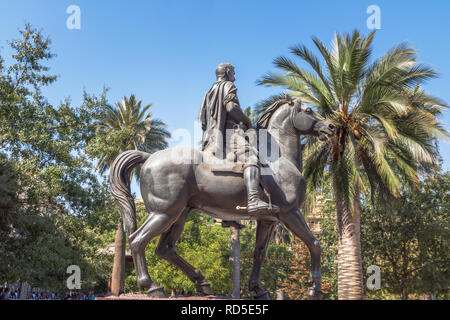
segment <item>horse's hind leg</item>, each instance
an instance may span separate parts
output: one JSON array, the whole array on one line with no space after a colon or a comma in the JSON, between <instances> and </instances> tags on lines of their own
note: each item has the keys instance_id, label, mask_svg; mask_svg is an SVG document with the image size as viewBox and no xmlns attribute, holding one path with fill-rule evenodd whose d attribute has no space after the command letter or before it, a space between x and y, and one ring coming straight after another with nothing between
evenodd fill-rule
<instances>
[{"instance_id":1,"label":"horse's hind leg","mask_svg":"<svg viewBox=\"0 0 450 320\"><path fill-rule=\"evenodd\" d=\"M286 226L289 229L306 244L311 254L312 266L311 274L313 285L308 291L309 299L321 299L322 294L321 287L321 277L320 264L321 254L322 250L319 242L313 235L306 222L302 214L299 209L295 209L290 212L279 214L279 218Z\"/></svg>"},{"instance_id":2,"label":"horse's hind leg","mask_svg":"<svg viewBox=\"0 0 450 320\"><path fill-rule=\"evenodd\" d=\"M149 241L153 238L161 234L169 228L179 215L174 215L157 212L152 212L142 226L139 227L134 233L129 236L130 249L132 254L136 270L137 283L141 290L149 288L148 294L155 297L164 297L166 296L163 288L152 282L152 281L148 273L147 265L145 257L145 249Z\"/></svg>"},{"instance_id":3,"label":"horse's hind leg","mask_svg":"<svg viewBox=\"0 0 450 320\"><path fill-rule=\"evenodd\" d=\"M213 295L213 292L208 282L204 278L200 271L196 269L177 254L175 250L175 244L182 232L188 215L191 209L186 209L183 213L171 227L170 229L162 234L155 252L158 256L166 260L174 265L184 272L187 276L196 286L197 292L203 295Z\"/></svg>"},{"instance_id":4,"label":"horse's hind leg","mask_svg":"<svg viewBox=\"0 0 450 320\"><path fill-rule=\"evenodd\" d=\"M262 221L258 220L257 225L256 237L256 241L254 255L254 260L252 272L249 285L249 290L254 292L254 299L266 300L270 299L268 292L262 289L259 282L261 268L265 259L268 245L275 225L275 223L270 221Z\"/></svg>"}]
</instances>

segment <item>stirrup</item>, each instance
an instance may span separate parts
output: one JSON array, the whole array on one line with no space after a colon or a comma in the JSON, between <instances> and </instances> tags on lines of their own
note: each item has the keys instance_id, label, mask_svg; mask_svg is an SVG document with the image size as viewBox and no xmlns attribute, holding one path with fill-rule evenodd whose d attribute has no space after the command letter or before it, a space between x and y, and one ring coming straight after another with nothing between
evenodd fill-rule
<instances>
[{"instance_id":1,"label":"stirrup","mask_svg":"<svg viewBox=\"0 0 450 320\"><path fill-rule=\"evenodd\" d=\"M279 212L280 211L279 207L271 204L262 204L259 206L252 206L248 205L248 213L252 213L263 214L263 213L268 214L275 214Z\"/></svg>"}]
</instances>

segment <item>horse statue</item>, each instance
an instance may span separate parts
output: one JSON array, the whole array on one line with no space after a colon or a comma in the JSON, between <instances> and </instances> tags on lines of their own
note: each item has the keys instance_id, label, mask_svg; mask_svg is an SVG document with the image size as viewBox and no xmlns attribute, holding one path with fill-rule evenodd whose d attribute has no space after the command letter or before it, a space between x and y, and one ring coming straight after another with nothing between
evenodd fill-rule
<instances>
[{"instance_id":1,"label":"horse statue","mask_svg":"<svg viewBox=\"0 0 450 320\"><path fill-rule=\"evenodd\" d=\"M256 241L254 253L254 262L250 279L249 288L255 299L270 299L269 295L261 286L259 282L261 268L265 258L268 244L273 230L278 221L282 223L308 246L312 259L311 276L312 285L308 290L309 299L322 299L320 265L321 247L319 242L313 235L299 209L305 199L306 183L300 168L300 135L313 135L324 141L333 134L334 126L315 111L301 103L300 99L284 99L269 107L259 120L257 130L265 129L279 147L279 157L268 160L266 166L272 170L271 174L261 176L262 184L267 193L260 196L281 208L278 213L265 215L251 215L245 210L240 210L240 205L247 203L247 196L242 173L230 171L215 172L208 161L201 161L209 156L194 148L186 147L178 147L162 150L152 154L139 151L125 151L116 158L110 169L110 180L112 193L118 203L136 270L137 284L141 290L148 289L147 294L154 297L166 297L164 289L152 281L145 261L145 249L149 241L156 236L161 235L155 253L182 270L195 285L197 292L202 295L213 295L212 289L199 270L192 266L176 253L175 244L182 232L189 213L198 210L213 217L228 221L237 220L257 220ZM145 222L137 229L137 224L134 200L130 192L130 179L133 168L143 163L140 173L140 188L142 197L149 215Z\"/></svg>"}]
</instances>

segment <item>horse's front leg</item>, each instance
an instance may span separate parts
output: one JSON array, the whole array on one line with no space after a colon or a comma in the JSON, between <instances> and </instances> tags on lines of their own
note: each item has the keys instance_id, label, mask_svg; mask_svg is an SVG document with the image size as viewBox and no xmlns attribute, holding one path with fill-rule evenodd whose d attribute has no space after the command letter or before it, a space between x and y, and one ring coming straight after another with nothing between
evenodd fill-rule
<instances>
[{"instance_id":1,"label":"horse's front leg","mask_svg":"<svg viewBox=\"0 0 450 320\"><path fill-rule=\"evenodd\" d=\"M259 278L260 280L260 273L262 265L266 256L267 248L276 222L268 221L264 221L258 220L257 222L256 241L254 255L254 260L253 267L250 279L249 290L254 292L254 299L266 300L270 300L270 296L269 293L261 288Z\"/></svg>"},{"instance_id":2,"label":"horse's front leg","mask_svg":"<svg viewBox=\"0 0 450 320\"><path fill-rule=\"evenodd\" d=\"M308 295L310 299L321 299L322 295L321 284L321 278L320 263L322 250L319 241L314 237L305 220L300 210L296 208L288 212L282 213L279 214L279 218L284 224L290 230L306 244L310 252L312 261L312 267L311 274L313 285L308 290Z\"/></svg>"}]
</instances>

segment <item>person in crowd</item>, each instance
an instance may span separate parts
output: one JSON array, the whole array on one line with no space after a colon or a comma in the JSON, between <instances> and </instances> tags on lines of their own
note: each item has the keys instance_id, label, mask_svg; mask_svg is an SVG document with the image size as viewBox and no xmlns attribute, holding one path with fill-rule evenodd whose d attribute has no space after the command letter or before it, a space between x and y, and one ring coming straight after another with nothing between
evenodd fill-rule
<instances>
[{"instance_id":1,"label":"person in crowd","mask_svg":"<svg viewBox=\"0 0 450 320\"><path fill-rule=\"evenodd\" d=\"M3 292L0 298L2 300L9 300L10 298L10 289L7 287L6 287Z\"/></svg>"},{"instance_id":2,"label":"person in crowd","mask_svg":"<svg viewBox=\"0 0 450 320\"><path fill-rule=\"evenodd\" d=\"M8 289L8 293L7 300L13 300L14 298L14 292L12 290L7 288Z\"/></svg>"}]
</instances>

